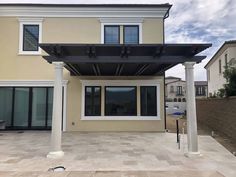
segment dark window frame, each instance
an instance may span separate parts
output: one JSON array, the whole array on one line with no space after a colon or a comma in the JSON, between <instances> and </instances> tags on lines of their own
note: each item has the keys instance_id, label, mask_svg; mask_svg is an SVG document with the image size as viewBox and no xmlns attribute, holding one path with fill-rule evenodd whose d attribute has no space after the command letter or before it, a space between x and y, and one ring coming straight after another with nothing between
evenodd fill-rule
<instances>
[{"instance_id":1,"label":"dark window frame","mask_svg":"<svg viewBox=\"0 0 236 177\"><path fill-rule=\"evenodd\" d=\"M110 44L112 43L106 43L106 32L105 34L106 30L106 27L117 27L118 29L118 44L120 44L120 25L104 25L104 33L103 31L104 35L104 44L108 44L112 45L113 44L117 44L115 43Z\"/></svg>"},{"instance_id":2,"label":"dark window frame","mask_svg":"<svg viewBox=\"0 0 236 177\"><path fill-rule=\"evenodd\" d=\"M115 117L119 116L123 117L128 116L138 116L137 111L137 86L105 86L104 89L104 116L108 116ZM135 106L136 104L135 111L135 115L106 115L107 110L106 105L106 99L107 97L106 88L110 88L111 87L125 88L129 87L127 88L131 87L135 88Z\"/></svg>"},{"instance_id":3,"label":"dark window frame","mask_svg":"<svg viewBox=\"0 0 236 177\"><path fill-rule=\"evenodd\" d=\"M135 43L136 44L140 44L140 37L139 39L140 32L139 25L123 25L123 43L126 44L134 44L134 43L125 43L125 27L137 27L138 31L137 36L137 43Z\"/></svg>"},{"instance_id":4,"label":"dark window frame","mask_svg":"<svg viewBox=\"0 0 236 177\"><path fill-rule=\"evenodd\" d=\"M23 43L22 46L22 51L25 52L31 52L29 51L35 52L39 51L39 41L40 29L40 25L38 24L23 24L23 30L22 43ZM37 26L38 28L38 35L37 46L37 50L26 50L25 48L25 44L24 46L25 42L24 43L25 39L25 27L27 26Z\"/></svg>"},{"instance_id":5,"label":"dark window frame","mask_svg":"<svg viewBox=\"0 0 236 177\"><path fill-rule=\"evenodd\" d=\"M219 74L223 73L222 72L222 67L221 69L222 65L221 58L219 61Z\"/></svg>"},{"instance_id":6,"label":"dark window frame","mask_svg":"<svg viewBox=\"0 0 236 177\"><path fill-rule=\"evenodd\" d=\"M84 116L88 117L89 116L101 116L101 111L102 113L101 108L102 110L101 106L102 104L101 103L102 97L101 99L102 87L101 86L85 86L84 91ZM99 100L100 106L99 115L86 115L86 111L87 113L86 108L86 89L89 87L91 87L93 91L91 92L93 92L96 87L98 87L100 89L99 94ZM91 101L94 102L94 101L95 100ZM94 104L93 105L94 107Z\"/></svg>"},{"instance_id":7,"label":"dark window frame","mask_svg":"<svg viewBox=\"0 0 236 177\"><path fill-rule=\"evenodd\" d=\"M181 86L177 86L177 89L176 94L179 95L183 95L183 87Z\"/></svg>"},{"instance_id":8,"label":"dark window frame","mask_svg":"<svg viewBox=\"0 0 236 177\"><path fill-rule=\"evenodd\" d=\"M156 116L154 117L158 116L158 107L157 109L158 104L157 103L158 103L157 92L157 86L140 86L140 116L149 116L147 117ZM148 88L149 87L154 87L155 89L155 105L156 103L155 107L155 115L146 115L142 113L142 88Z\"/></svg>"},{"instance_id":9,"label":"dark window frame","mask_svg":"<svg viewBox=\"0 0 236 177\"><path fill-rule=\"evenodd\" d=\"M45 126L32 126L32 110L33 92L33 88L46 88L46 94L48 94L49 88L54 88L50 86L2 86L5 88L12 88L12 99L11 116L11 126L7 126L6 129L13 130L50 130L51 128L52 127L47 125L48 121L48 114L49 109L47 108L45 116ZM28 125L26 126L14 126L14 122L15 116L14 118L15 104L15 89L17 88L27 88L29 89L28 112ZM49 99L47 96L46 101L46 105L48 106Z\"/></svg>"}]
</instances>

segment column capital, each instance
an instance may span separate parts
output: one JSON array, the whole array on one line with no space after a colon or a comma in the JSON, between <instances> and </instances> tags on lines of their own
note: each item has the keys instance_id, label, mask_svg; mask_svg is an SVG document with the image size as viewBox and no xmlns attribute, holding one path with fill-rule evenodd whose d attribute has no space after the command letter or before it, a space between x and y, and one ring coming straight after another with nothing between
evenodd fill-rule
<instances>
[{"instance_id":1,"label":"column capital","mask_svg":"<svg viewBox=\"0 0 236 177\"><path fill-rule=\"evenodd\" d=\"M54 64L55 69L62 69L64 66L64 62L52 62L53 66Z\"/></svg>"},{"instance_id":2,"label":"column capital","mask_svg":"<svg viewBox=\"0 0 236 177\"><path fill-rule=\"evenodd\" d=\"M193 67L196 63L197 62L193 62L187 61L189 62L185 62L182 64L186 67L184 68L190 69L194 68Z\"/></svg>"}]
</instances>

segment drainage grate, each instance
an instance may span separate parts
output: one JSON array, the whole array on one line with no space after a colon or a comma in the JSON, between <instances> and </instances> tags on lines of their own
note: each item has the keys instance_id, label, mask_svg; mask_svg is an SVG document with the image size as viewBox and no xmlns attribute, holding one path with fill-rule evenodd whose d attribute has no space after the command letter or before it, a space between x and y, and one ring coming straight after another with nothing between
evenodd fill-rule
<instances>
[{"instance_id":1,"label":"drainage grate","mask_svg":"<svg viewBox=\"0 0 236 177\"><path fill-rule=\"evenodd\" d=\"M66 168L62 166L58 166L56 167L47 169L49 170L47 171L57 172L61 172L66 170Z\"/></svg>"}]
</instances>

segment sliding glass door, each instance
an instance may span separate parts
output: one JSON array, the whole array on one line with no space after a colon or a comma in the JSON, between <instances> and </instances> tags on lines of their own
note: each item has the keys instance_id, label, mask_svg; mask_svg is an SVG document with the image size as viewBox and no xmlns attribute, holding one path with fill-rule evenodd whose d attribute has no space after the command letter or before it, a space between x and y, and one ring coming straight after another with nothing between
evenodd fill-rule
<instances>
[{"instance_id":1,"label":"sliding glass door","mask_svg":"<svg viewBox=\"0 0 236 177\"><path fill-rule=\"evenodd\" d=\"M52 118L53 96L53 88L49 87L0 87L0 120L5 120L7 128L12 129L50 129L51 127Z\"/></svg>"},{"instance_id":2,"label":"sliding glass door","mask_svg":"<svg viewBox=\"0 0 236 177\"><path fill-rule=\"evenodd\" d=\"M6 122L6 126L11 126L12 115L13 93L13 88L3 87L1 88L0 89L0 120L2 120Z\"/></svg>"},{"instance_id":3,"label":"sliding glass door","mask_svg":"<svg viewBox=\"0 0 236 177\"><path fill-rule=\"evenodd\" d=\"M14 111L14 116L13 126L20 127L26 127L28 126L29 106L29 88L14 88L15 92L14 93L14 108L13 113Z\"/></svg>"},{"instance_id":4,"label":"sliding glass door","mask_svg":"<svg viewBox=\"0 0 236 177\"><path fill-rule=\"evenodd\" d=\"M47 101L46 103L47 97L47 89L45 88L33 88L32 91L32 119L31 126L34 127L40 127L46 126L46 121L45 116L46 118L47 105Z\"/></svg>"}]
</instances>

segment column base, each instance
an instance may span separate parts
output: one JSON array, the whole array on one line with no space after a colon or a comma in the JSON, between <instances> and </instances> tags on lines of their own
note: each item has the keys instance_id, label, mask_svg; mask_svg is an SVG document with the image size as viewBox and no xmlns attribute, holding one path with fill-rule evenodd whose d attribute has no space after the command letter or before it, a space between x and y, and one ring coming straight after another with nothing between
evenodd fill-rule
<instances>
[{"instance_id":1,"label":"column base","mask_svg":"<svg viewBox=\"0 0 236 177\"><path fill-rule=\"evenodd\" d=\"M64 152L62 151L53 151L55 152L50 152L47 154L47 158L55 159L60 158L64 156Z\"/></svg>"},{"instance_id":2,"label":"column base","mask_svg":"<svg viewBox=\"0 0 236 177\"><path fill-rule=\"evenodd\" d=\"M188 152L184 154L186 157L190 158L201 157L202 155L199 151L197 152Z\"/></svg>"}]
</instances>

